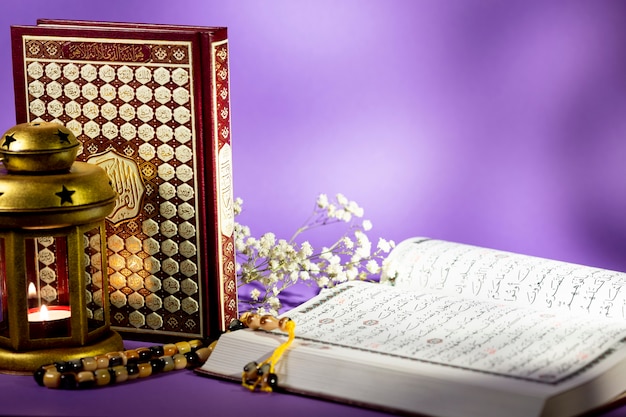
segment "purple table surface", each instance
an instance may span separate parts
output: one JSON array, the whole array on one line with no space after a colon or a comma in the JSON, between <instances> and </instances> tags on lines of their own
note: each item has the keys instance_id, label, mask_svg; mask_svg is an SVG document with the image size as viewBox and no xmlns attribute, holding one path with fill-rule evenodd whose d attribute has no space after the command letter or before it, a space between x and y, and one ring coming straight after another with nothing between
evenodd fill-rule
<instances>
[{"instance_id":1,"label":"purple table surface","mask_svg":"<svg viewBox=\"0 0 626 417\"><path fill-rule=\"evenodd\" d=\"M289 416L306 417L310 416L381 417L390 415L382 412L289 394L275 393L250 392L236 383L198 375L191 370L179 370L105 387L74 391L50 389L37 385L32 376L0 374L0 416L92 417L195 416L214 416L218 417L266 415L274 417ZM145 342L125 341L125 348L134 348L151 345Z\"/></svg>"},{"instance_id":2,"label":"purple table surface","mask_svg":"<svg viewBox=\"0 0 626 417\"><path fill-rule=\"evenodd\" d=\"M75 391L49 389L36 384L32 376L23 376L0 374L0 416L96 417L193 416L199 415L222 417L259 415L277 417L289 416L306 417L334 416L351 417L380 417L392 415L384 412L290 394L250 392L236 383L214 379L198 375L190 370L180 370L106 387ZM606 417L626 416L626 405L602 414ZM126 341L125 348L134 348L150 345L144 342Z\"/></svg>"}]
</instances>

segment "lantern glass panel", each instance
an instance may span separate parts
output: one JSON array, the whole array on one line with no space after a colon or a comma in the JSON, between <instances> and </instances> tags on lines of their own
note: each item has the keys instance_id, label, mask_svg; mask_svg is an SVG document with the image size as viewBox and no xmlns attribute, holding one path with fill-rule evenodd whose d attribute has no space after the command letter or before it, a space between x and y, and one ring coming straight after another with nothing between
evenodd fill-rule
<instances>
[{"instance_id":1,"label":"lantern glass panel","mask_svg":"<svg viewBox=\"0 0 626 417\"><path fill-rule=\"evenodd\" d=\"M103 275L107 273L102 254L103 246L102 234L100 228L96 228L86 231L83 236L85 276L86 276L86 311L88 319L88 325L89 331L105 326L106 320L104 306L106 301L105 296L105 291L109 290L103 287Z\"/></svg>"},{"instance_id":2,"label":"lantern glass panel","mask_svg":"<svg viewBox=\"0 0 626 417\"><path fill-rule=\"evenodd\" d=\"M57 337L66 337L70 335L71 328L70 321L71 316L69 278L67 236L42 236L24 239L26 260L26 286L24 290L28 298L28 318L30 339Z\"/></svg>"}]
</instances>

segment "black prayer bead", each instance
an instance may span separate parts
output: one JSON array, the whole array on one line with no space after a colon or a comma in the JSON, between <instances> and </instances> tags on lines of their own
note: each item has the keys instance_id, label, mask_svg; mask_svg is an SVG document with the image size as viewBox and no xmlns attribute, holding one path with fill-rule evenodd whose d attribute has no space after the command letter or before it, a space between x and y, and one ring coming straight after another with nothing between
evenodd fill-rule
<instances>
[{"instance_id":1,"label":"black prayer bead","mask_svg":"<svg viewBox=\"0 0 626 417\"><path fill-rule=\"evenodd\" d=\"M234 331L242 329L246 327L244 323L241 321L237 319L233 319L230 323L228 329L230 331Z\"/></svg>"},{"instance_id":2,"label":"black prayer bead","mask_svg":"<svg viewBox=\"0 0 626 417\"><path fill-rule=\"evenodd\" d=\"M121 365L123 365L123 357L119 356L113 356L109 357L109 367L113 367Z\"/></svg>"},{"instance_id":3,"label":"black prayer bead","mask_svg":"<svg viewBox=\"0 0 626 417\"><path fill-rule=\"evenodd\" d=\"M146 362L150 360L152 356L152 351L148 348L139 348L141 349L137 349L137 350L139 357L139 362Z\"/></svg>"},{"instance_id":4,"label":"black prayer bead","mask_svg":"<svg viewBox=\"0 0 626 417\"><path fill-rule=\"evenodd\" d=\"M74 373L63 373L60 375L59 384L59 388L64 389L74 389L77 387L76 378Z\"/></svg>"},{"instance_id":5,"label":"black prayer bead","mask_svg":"<svg viewBox=\"0 0 626 417\"><path fill-rule=\"evenodd\" d=\"M200 361L198 356L196 352L187 352L183 354L187 360L188 364L188 367L195 367L200 365Z\"/></svg>"},{"instance_id":6,"label":"black prayer bead","mask_svg":"<svg viewBox=\"0 0 626 417\"><path fill-rule=\"evenodd\" d=\"M110 380L109 384L113 385L114 384L116 383L116 373L114 369L110 368L108 368L108 371L110 376Z\"/></svg>"},{"instance_id":7,"label":"black prayer bead","mask_svg":"<svg viewBox=\"0 0 626 417\"><path fill-rule=\"evenodd\" d=\"M79 358L78 360L74 360L70 361L67 362L68 371L73 372L78 372L82 370L83 370L83 364L82 362Z\"/></svg>"},{"instance_id":8,"label":"black prayer bead","mask_svg":"<svg viewBox=\"0 0 626 417\"><path fill-rule=\"evenodd\" d=\"M67 362L61 361L57 362L55 362L55 364L57 371L61 373L68 372L70 371L70 368Z\"/></svg>"},{"instance_id":9,"label":"black prayer bead","mask_svg":"<svg viewBox=\"0 0 626 417\"><path fill-rule=\"evenodd\" d=\"M153 356L158 357L160 357L164 355L164 350L163 346L158 346L158 345L156 346L150 346L149 348L153 355Z\"/></svg>"},{"instance_id":10,"label":"black prayer bead","mask_svg":"<svg viewBox=\"0 0 626 417\"><path fill-rule=\"evenodd\" d=\"M128 374L131 375L135 375L139 373L139 369L136 361L132 361L134 362L128 362L126 366Z\"/></svg>"},{"instance_id":11,"label":"black prayer bead","mask_svg":"<svg viewBox=\"0 0 626 417\"><path fill-rule=\"evenodd\" d=\"M96 383L95 378L91 378L93 379L87 379L79 381L78 380L77 387L80 389L88 389L94 387Z\"/></svg>"},{"instance_id":12,"label":"black prayer bead","mask_svg":"<svg viewBox=\"0 0 626 417\"><path fill-rule=\"evenodd\" d=\"M152 368L152 374L162 372L165 366L165 361L161 358L156 358L158 359L154 359L150 360L150 364Z\"/></svg>"},{"instance_id":13,"label":"black prayer bead","mask_svg":"<svg viewBox=\"0 0 626 417\"><path fill-rule=\"evenodd\" d=\"M35 380L38 385L43 386L44 386L43 379L45 372L46 374L46 368L45 370L43 365L42 367L40 367L35 371L33 375Z\"/></svg>"},{"instance_id":14,"label":"black prayer bead","mask_svg":"<svg viewBox=\"0 0 626 417\"><path fill-rule=\"evenodd\" d=\"M269 374L267 377L267 384L270 388L275 389L278 385L278 378L276 374L274 373L269 373Z\"/></svg>"}]
</instances>

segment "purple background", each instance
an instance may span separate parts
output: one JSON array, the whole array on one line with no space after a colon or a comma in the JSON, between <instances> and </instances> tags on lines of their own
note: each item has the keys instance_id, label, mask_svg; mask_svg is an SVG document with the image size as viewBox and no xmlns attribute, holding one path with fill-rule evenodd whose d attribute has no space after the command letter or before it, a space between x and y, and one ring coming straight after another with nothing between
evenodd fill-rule
<instances>
[{"instance_id":1,"label":"purple background","mask_svg":"<svg viewBox=\"0 0 626 417\"><path fill-rule=\"evenodd\" d=\"M626 257L622 256L626 238L626 1L521 1L315 0L308 1L112 0L3 0L0 28L0 85L3 97L0 125L3 132L15 123L9 37L10 24L35 24L37 17L224 26L229 26L235 194L245 199L244 214L238 219L258 235L269 230L287 239L310 212L318 193L342 193L358 202L375 226L369 235L374 241L379 236L398 241L416 234L626 271ZM331 242L318 235L312 241L318 245Z\"/></svg>"},{"instance_id":2,"label":"purple background","mask_svg":"<svg viewBox=\"0 0 626 417\"><path fill-rule=\"evenodd\" d=\"M477 0L334 0L219 0L2 0L0 19L0 87L2 98L0 132L15 124L9 31L10 24L35 24L36 18L53 18L229 26L235 178L235 194L245 200L245 213L240 217L257 235L269 230L286 239L308 215L318 193L342 193L360 203L374 227L369 236L397 240L422 235L625 271L626 217L626 1ZM316 236L314 243L324 244L324 236Z\"/></svg>"}]
</instances>

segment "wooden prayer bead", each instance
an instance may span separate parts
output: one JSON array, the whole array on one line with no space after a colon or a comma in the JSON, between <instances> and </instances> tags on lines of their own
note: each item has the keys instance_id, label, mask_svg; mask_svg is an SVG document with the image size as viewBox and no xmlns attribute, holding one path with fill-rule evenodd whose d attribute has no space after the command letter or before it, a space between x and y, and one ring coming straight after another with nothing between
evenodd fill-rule
<instances>
[{"instance_id":1,"label":"wooden prayer bead","mask_svg":"<svg viewBox=\"0 0 626 417\"><path fill-rule=\"evenodd\" d=\"M49 370L56 370L56 366L54 364L50 364L48 365L44 365L38 368L34 373L34 378L38 385L43 386L44 386L44 382L43 381L45 373Z\"/></svg>"},{"instance_id":2,"label":"wooden prayer bead","mask_svg":"<svg viewBox=\"0 0 626 417\"><path fill-rule=\"evenodd\" d=\"M95 377L93 372L91 371L82 371L77 373L76 378L77 384L79 388L89 388L95 385Z\"/></svg>"},{"instance_id":3,"label":"wooden prayer bead","mask_svg":"<svg viewBox=\"0 0 626 417\"><path fill-rule=\"evenodd\" d=\"M184 354L175 354L173 357L174 362L176 370L183 369L187 367L187 360Z\"/></svg>"},{"instance_id":4,"label":"wooden prayer bead","mask_svg":"<svg viewBox=\"0 0 626 417\"><path fill-rule=\"evenodd\" d=\"M55 369L50 369L45 372L43 379L43 385L49 388L58 388L60 384L60 381L61 373L59 372Z\"/></svg>"},{"instance_id":5,"label":"wooden prayer bead","mask_svg":"<svg viewBox=\"0 0 626 417\"><path fill-rule=\"evenodd\" d=\"M129 379L127 378L129 377L127 368L123 365L119 365L112 368L112 371L116 372L115 373L115 381L116 383L120 383L124 382Z\"/></svg>"},{"instance_id":6,"label":"wooden prayer bead","mask_svg":"<svg viewBox=\"0 0 626 417\"><path fill-rule=\"evenodd\" d=\"M279 321L276 317L269 315L263 315L260 319L259 324L261 329L266 330L273 330L279 327Z\"/></svg>"},{"instance_id":7,"label":"wooden prayer bead","mask_svg":"<svg viewBox=\"0 0 626 417\"><path fill-rule=\"evenodd\" d=\"M96 380L96 385L100 386L107 385L111 382L111 376L108 369L96 369L94 372L95 382Z\"/></svg>"},{"instance_id":8,"label":"wooden prayer bead","mask_svg":"<svg viewBox=\"0 0 626 417\"><path fill-rule=\"evenodd\" d=\"M173 359L172 356L162 356L161 358L164 362L163 372L167 372L171 371L175 369L175 364Z\"/></svg>"},{"instance_id":9,"label":"wooden prayer bead","mask_svg":"<svg viewBox=\"0 0 626 417\"><path fill-rule=\"evenodd\" d=\"M248 328L255 330L259 328L260 326L260 320L261 316L259 314L253 313L248 313L245 320L241 320L248 326Z\"/></svg>"},{"instance_id":10,"label":"wooden prayer bead","mask_svg":"<svg viewBox=\"0 0 626 417\"><path fill-rule=\"evenodd\" d=\"M270 373L270 367L269 363L266 363L257 368L258 370L258 375L266 375Z\"/></svg>"},{"instance_id":11,"label":"wooden prayer bead","mask_svg":"<svg viewBox=\"0 0 626 417\"><path fill-rule=\"evenodd\" d=\"M257 378L258 376L258 363L254 361L246 364L243 369L244 377L244 379L249 380L253 380Z\"/></svg>"},{"instance_id":12,"label":"wooden prayer bead","mask_svg":"<svg viewBox=\"0 0 626 417\"><path fill-rule=\"evenodd\" d=\"M203 347L205 348L200 348L195 351L198 357L198 362L199 360L200 364L206 362L212 351L213 350L208 347Z\"/></svg>"},{"instance_id":13,"label":"wooden prayer bead","mask_svg":"<svg viewBox=\"0 0 626 417\"><path fill-rule=\"evenodd\" d=\"M139 371L139 376L140 378L144 378L150 376L152 373L152 367L150 363L148 362L143 362L137 364Z\"/></svg>"},{"instance_id":14,"label":"wooden prayer bead","mask_svg":"<svg viewBox=\"0 0 626 417\"><path fill-rule=\"evenodd\" d=\"M175 344L171 343L170 343L163 345L164 351L163 355L166 356L172 356L179 352Z\"/></svg>"},{"instance_id":15,"label":"wooden prayer bead","mask_svg":"<svg viewBox=\"0 0 626 417\"><path fill-rule=\"evenodd\" d=\"M132 349L131 350L127 350L123 352L126 358L127 364L128 362L129 361L135 361L135 362L139 360L139 355L136 350Z\"/></svg>"},{"instance_id":16,"label":"wooden prayer bead","mask_svg":"<svg viewBox=\"0 0 626 417\"><path fill-rule=\"evenodd\" d=\"M98 364L96 360L92 357L85 357L87 358L82 358L81 360L83 364L83 369L87 371L94 371L98 368Z\"/></svg>"},{"instance_id":17,"label":"wooden prayer bead","mask_svg":"<svg viewBox=\"0 0 626 417\"><path fill-rule=\"evenodd\" d=\"M97 364L97 368L100 369L108 368L109 366L109 358L105 355L99 355L94 358L96 360Z\"/></svg>"},{"instance_id":18,"label":"wooden prayer bead","mask_svg":"<svg viewBox=\"0 0 626 417\"><path fill-rule=\"evenodd\" d=\"M202 347L203 345L202 341L197 339L189 341L189 344L192 350L196 350Z\"/></svg>"},{"instance_id":19,"label":"wooden prayer bead","mask_svg":"<svg viewBox=\"0 0 626 417\"><path fill-rule=\"evenodd\" d=\"M191 347L189 343L190 342L182 341L175 343L175 344L178 353L184 354L191 351Z\"/></svg>"},{"instance_id":20,"label":"wooden prayer bead","mask_svg":"<svg viewBox=\"0 0 626 417\"><path fill-rule=\"evenodd\" d=\"M284 317L279 320L278 326L280 329L281 330L285 332L289 330L286 328L287 323L291 321L291 318L287 317Z\"/></svg>"}]
</instances>

